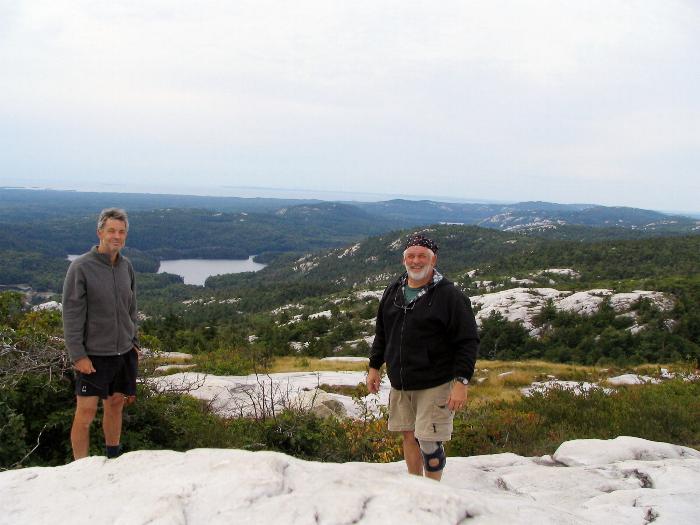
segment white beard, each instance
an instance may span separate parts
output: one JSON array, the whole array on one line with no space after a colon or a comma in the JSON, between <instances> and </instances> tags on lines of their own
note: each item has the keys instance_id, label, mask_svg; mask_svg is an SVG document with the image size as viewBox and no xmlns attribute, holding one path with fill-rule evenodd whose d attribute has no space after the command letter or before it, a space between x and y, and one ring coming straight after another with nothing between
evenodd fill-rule
<instances>
[{"instance_id":1,"label":"white beard","mask_svg":"<svg viewBox=\"0 0 700 525\"><path fill-rule=\"evenodd\" d=\"M421 281L425 279L432 271L432 266L428 265L418 272L407 267L406 268L408 275L412 280L417 281Z\"/></svg>"}]
</instances>

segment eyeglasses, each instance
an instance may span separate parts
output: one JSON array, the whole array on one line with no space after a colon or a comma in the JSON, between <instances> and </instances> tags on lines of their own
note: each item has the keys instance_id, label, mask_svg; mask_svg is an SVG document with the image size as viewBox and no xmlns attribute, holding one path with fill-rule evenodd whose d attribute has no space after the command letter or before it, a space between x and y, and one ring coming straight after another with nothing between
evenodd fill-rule
<instances>
[{"instance_id":1,"label":"eyeglasses","mask_svg":"<svg viewBox=\"0 0 700 525\"><path fill-rule=\"evenodd\" d=\"M416 302L415 300L407 305L405 305L402 300L401 304L398 303L398 295L400 290L403 295L403 287L399 286L395 294L393 304L396 307L406 312L413 310L415 306Z\"/></svg>"}]
</instances>

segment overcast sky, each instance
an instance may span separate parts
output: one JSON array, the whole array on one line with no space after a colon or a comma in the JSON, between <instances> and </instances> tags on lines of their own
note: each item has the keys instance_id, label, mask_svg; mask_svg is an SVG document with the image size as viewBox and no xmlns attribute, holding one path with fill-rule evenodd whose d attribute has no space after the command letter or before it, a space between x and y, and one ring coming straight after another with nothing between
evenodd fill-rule
<instances>
[{"instance_id":1,"label":"overcast sky","mask_svg":"<svg viewBox=\"0 0 700 525\"><path fill-rule=\"evenodd\" d=\"M478 1L352 0L238 1L185 0L0 0L0 169L3 184L128 191L170 191L233 195L237 186L448 197L466 200L585 202L680 211L700 211L700 2L667 0L488 0Z\"/></svg>"}]
</instances>

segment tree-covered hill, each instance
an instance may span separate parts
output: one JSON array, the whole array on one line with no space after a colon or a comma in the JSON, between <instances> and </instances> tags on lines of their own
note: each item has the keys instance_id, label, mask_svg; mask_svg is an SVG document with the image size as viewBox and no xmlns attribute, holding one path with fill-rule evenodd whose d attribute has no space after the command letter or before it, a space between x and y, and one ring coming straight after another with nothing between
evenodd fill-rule
<instances>
[{"instance_id":1,"label":"tree-covered hill","mask_svg":"<svg viewBox=\"0 0 700 525\"><path fill-rule=\"evenodd\" d=\"M655 211L625 207L608 207L596 205L574 204L563 204L540 202L527 202L511 204L486 204L437 202L428 200L412 201L398 199L374 203L357 203L358 206L372 214L384 216L408 226L443 223L472 224L502 230L511 230L536 231L544 228L557 230L563 226L577 225L601 228L615 228L623 232L648 232L654 234L690 233L698 229L698 221L689 217L669 215Z\"/></svg>"},{"instance_id":2,"label":"tree-covered hill","mask_svg":"<svg viewBox=\"0 0 700 525\"><path fill-rule=\"evenodd\" d=\"M620 244L625 260L633 258L636 248L649 251L650 264L662 272L667 271L668 261L654 253L668 254L675 242L662 243L655 238L698 234L697 222L686 218L675 218L645 210L535 202L506 205L484 204L462 204L400 200L377 203L357 203L155 195L64 192L0 189L0 284L27 283L39 289L60 291L68 254L81 254L95 243L95 219L100 208L110 205L125 206L130 213L131 227L126 252L139 272L154 273L162 259L193 258L246 258L255 254L260 262L276 262L257 275L228 276L212 279L209 285L218 289L285 283L305 283L302 290L313 284L323 290L385 282L398 271L400 237L408 231L439 221L449 224L430 226L441 243L440 266L448 273L460 274L473 267L515 268L537 256L544 265L563 265L569 254L579 254L583 264L591 264L576 243L599 243L592 253L608 250L602 245L632 239L641 244ZM619 266L620 257L607 256L598 265ZM481 222L490 228L450 223ZM678 240L678 246L693 245L691 240ZM596 270L595 275L608 275L615 272ZM570 224L571 219L596 227Z\"/></svg>"},{"instance_id":3,"label":"tree-covered hill","mask_svg":"<svg viewBox=\"0 0 700 525\"><path fill-rule=\"evenodd\" d=\"M184 209L198 209L227 212L271 213L283 207L322 202L314 199L245 198L141 193L90 192L46 190L33 190L14 188L0 188L0 222L20 222L79 216L96 216L100 210L109 207L121 207L131 212L173 208Z\"/></svg>"},{"instance_id":4,"label":"tree-covered hill","mask_svg":"<svg viewBox=\"0 0 700 525\"><path fill-rule=\"evenodd\" d=\"M252 255L265 255L323 249L341 245L385 230L387 226L381 221L356 208L337 203L318 203L311 205L300 205L284 208L273 214L240 212L230 213L193 209L170 209L130 212L130 229L126 254L134 261L137 271L156 272L160 259L197 258L219 258L244 259ZM32 276L34 264L27 265L26 260L43 259L45 264L53 264L65 271L65 259L67 255L85 253L96 241L95 215L83 215L74 217L6 224L0 228L0 285L26 282L38 284Z\"/></svg>"},{"instance_id":5,"label":"tree-covered hill","mask_svg":"<svg viewBox=\"0 0 700 525\"><path fill-rule=\"evenodd\" d=\"M523 286L538 294L538 288L554 288L571 292L605 288L616 293L644 290L662 291L674 302L671 310L660 311L652 304L639 300L624 316L604 302L593 316L557 310L545 304L531 319L540 334L539 338L516 322L499 316L482 318L482 348L490 357L508 359L534 358L588 364L693 360L700 356L700 288L697 276L697 255L700 251L700 236L663 237L631 240L585 241L560 241L472 226L438 225L423 230L440 244L438 267L469 296ZM259 272L210 277L206 287L186 286L174 275L139 273L139 310L148 317L141 325L147 341L159 348L209 354L212 368L220 372L242 366L237 353L224 348L256 348L272 356L297 352L292 343L308 344L302 352L311 356L331 355L339 348L359 354L367 352L366 338L372 334L372 319L376 314L377 292L402 272L401 255L405 238L416 229L410 228L346 244L342 247L308 252L283 254ZM558 268L572 268L576 275L555 271L543 272ZM43 263L43 258L23 259L27 265ZM638 332L631 332L637 322L646 328ZM63 269L56 278L63 279ZM51 270L38 266L37 271Z\"/></svg>"},{"instance_id":6,"label":"tree-covered hill","mask_svg":"<svg viewBox=\"0 0 700 525\"><path fill-rule=\"evenodd\" d=\"M494 261L490 266L490 270L503 273L508 272L517 272L529 269L571 267L581 273L581 280L588 283L600 280L657 278L665 278L671 276L692 276L697 274L697 269L700 262L700 235L676 237L660 237L644 239L587 242L567 241L544 242L535 249L523 250L517 254L505 255Z\"/></svg>"},{"instance_id":7,"label":"tree-covered hill","mask_svg":"<svg viewBox=\"0 0 700 525\"><path fill-rule=\"evenodd\" d=\"M169 208L130 212L129 246L158 258L194 257L199 258L223 257L242 258L266 252L282 252L312 250L333 246L382 232L396 226L353 206L329 201L310 204L299 204L277 209L272 213L227 212L190 208ZM83 213L58 218L0 223L0 248L29 251L62 256L73 253L81 253L95 242L96 218L98 213Z\"/></svg>"},{"instance_id":8,"label":"tree-covered hill","mask_svg":"<svg viewBox=\"0 0 700 525\"><path fill-rule=\"evenodd\" d=\"M439 244L438 266L445 273L459 279L469 271L478 269L480 274L521 275L547 268L574 268L582 275L581 283L589 284L604 280L646 278L681 275L690 276L696 271L700 249L700 236L660 237L630 240L586 241L553 240L473 226L440 225L418 230L413 229L397 231L331 250L305 254L301 257L281 259L256 274L211 277L207 282L208 286L219 288L244 283L251 285L268 282L293 282L297 281L333 283L339 287L361 287L374 284L386 284L401 272L401 255L406 237L415 231L423 231Z\"/></svg>"},{"instance_id":9,"label":"tree-covered hill","mask_svg":"<svg viewBox=\"0 0 700 525\"><path fill-rule=\"evenodd\" d=\"M420 200L395 199L381 202L347 202L342 204L356 210L360 228L363 215L376 217L386 232L390 229L441 223L474 224L503 230L516 229L558 228L565 225L576 225L646 231L656 234L687 233L697 230L700 222L694 218L629 207L609 207L590 204L565 204L542 202L526 202L507 204L457 203ZM116 193L100 193L0 188L0 223L17 223L55 218L93 216L105 207L122 207L131 212L161 209L194 209L233 213L279 214L296 206L310 210L324 202L316 200L169 195Z\"/></svg>"}]
</instances>

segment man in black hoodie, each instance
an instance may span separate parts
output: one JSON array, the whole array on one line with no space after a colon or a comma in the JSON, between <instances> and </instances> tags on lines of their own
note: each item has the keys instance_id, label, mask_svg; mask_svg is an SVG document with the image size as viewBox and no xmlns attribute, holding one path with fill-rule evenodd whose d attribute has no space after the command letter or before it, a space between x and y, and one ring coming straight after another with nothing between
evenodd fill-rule
<instances>
[{"instance_id":1,"label":"man in black hoodie","mask_svg":"<svg viewBox=\"0 0 700 525\"><path fill-rule=\"evenodd\" d=\"M381 367L385 362L391 387L389 406L389 430L403 433L403 450L409 473L440 480L446 461L443 443L451 438L453 414L465 406L469 381L473 375L479 342L476 323L469 299L435 269L438 247L433 241L422 235L417 234L408 237L403 254L403 263L407 271L385 290L378 309L375 338L371 350L367 385L370 392L379 392Z\"/></svg>"}]
</instances>

